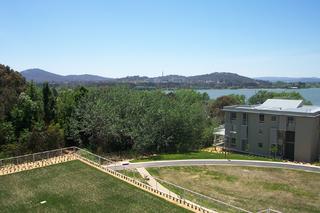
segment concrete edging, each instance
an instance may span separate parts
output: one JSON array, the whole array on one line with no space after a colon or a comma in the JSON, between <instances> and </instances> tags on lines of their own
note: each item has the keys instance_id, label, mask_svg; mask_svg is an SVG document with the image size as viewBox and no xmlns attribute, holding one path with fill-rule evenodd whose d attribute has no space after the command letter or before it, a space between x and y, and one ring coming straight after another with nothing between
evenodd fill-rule
<instances>
[{"instance_id":1,"label":"concrete edging","mask_svg":"<svg viewBox=\"0 0 320 213\"><path fill-rule=\"evenodd\" d=\"M306 165L293 163L281 162L268 161L246 160L239 160L217 159L190 159L188 160L171 160L155 161L151 161L134 163L130 163L130 164L122 167L127 168L136 168L143 167L147 168L154 167L180 166L185 166L208 165L219 165L240 166L264 167L272 168L276 168L289 169L311 172L320 173L320 166Z\"/></svg>"}]
</instances>

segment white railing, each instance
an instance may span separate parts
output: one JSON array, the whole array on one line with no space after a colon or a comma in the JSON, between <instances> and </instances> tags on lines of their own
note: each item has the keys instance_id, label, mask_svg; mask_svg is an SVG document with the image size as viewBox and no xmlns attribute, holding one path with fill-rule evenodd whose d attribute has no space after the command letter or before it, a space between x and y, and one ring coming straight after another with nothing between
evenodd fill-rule
<instances>
[{"instance_id":1,"label":"white railing","mask_svg":"<svg viewBox=\"0 0 320 213\"><path fill-rule=\"evenodd\" d=\"M165 180L158 178L154 177L155 179L161 183L165 183L165 184L182 191L182 194L178 194L183 198L188 198L188 196L186 196L186 192L190 193L190 195L200 198L205 199L212 202L216 203L223 206L221 207L224 209L232 209L236 211L237 212L253 213L254 212L238 207L233 205L222 201L208 196L202 194L191 190L180 186Z\"/></svg>"},{"instance_id":2,"label":"white railing","mask_svg":"<svg viewBox=\"0 0 320 213\"><path fill-rule=\"evenodd\" d=\"M12 157L3 159L0 159L0 168L8 166L19 165L23 164L30 163L43 160L48 159L55 157L62 156L66 154L73 153L76 149L76 147L65 147L67 148L63 148L52 150L41 152Z\"/></svg>"},{"instance_id":3,"label":"white railing","mask_svg":"<svg viewBox=\"0 0 320 213\"><path fill-rule=\"evenodd\" d=\"M80 156L85 158L89 160L94 163L97 163L99 165L104 165L113 164L117 162L112 160L111 160L101 156L95 154L84 149L83 149L76 147L72 147L74 148L74 152Z\"/></svg>"}]
</instances>

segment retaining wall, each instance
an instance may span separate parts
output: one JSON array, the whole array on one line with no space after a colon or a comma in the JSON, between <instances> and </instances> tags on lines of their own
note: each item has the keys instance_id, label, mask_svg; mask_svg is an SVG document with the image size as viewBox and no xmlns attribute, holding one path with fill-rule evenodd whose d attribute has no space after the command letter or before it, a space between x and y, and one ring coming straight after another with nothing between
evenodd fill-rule
<instances>
[{"instance_id":1,"label":"retaining wall","mask_svg":"<svg viewBox=\"0 0 320 213\"><path fill-rule=\"evenodd\" d=\"M74 154L64 154L64 155L36 161L27 163L17 164L7 165L0 167L0 176L14 173L24 171L33 169L61 163L73 160L76 160L76 155Z\"/></svg>"}]
</instances>

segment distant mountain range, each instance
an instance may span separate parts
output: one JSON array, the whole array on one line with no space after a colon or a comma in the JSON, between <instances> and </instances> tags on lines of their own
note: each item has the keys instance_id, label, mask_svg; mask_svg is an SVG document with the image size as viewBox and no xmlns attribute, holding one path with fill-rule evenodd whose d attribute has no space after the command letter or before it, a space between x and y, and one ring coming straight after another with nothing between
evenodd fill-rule
<instances>
[{"instance_id":1,"label":"distant mountain range","mask_svg":"<svg viewBox=\"0 0 320 213\"><path fill-rule=\"evenodd\" d=\"M107 78L95 75L68 75L64 76L55 74L50 72L39 69L29 69L21 72L21 74L29 81L33 81L37 83L50 82L48 83L66 84L73 83L71 84L80 83L125 83L143 85L167 84L172 85L194 85L198 87L260 87L270 85L270 83L265 81L253 79L236 74L232 73L220 72L215 72L210 74L191 76L170 75L150 78L145 76L130 76L122 78Z\"/></svg>"},{"instance_id":2,"label":"distant mountain range","mask_svg":"<svg viewBox=\"0 0 320 213\"><path fill-rule=\"evenodd\" d=\"M25 80L31 81L31 80L37 83L49 82L52 83L58 83L79 82L92 82L107 81L112 80L112 79L99 76L95 75L90 75L86 74L82 75L67 75L65 76L56 74L40 69L29 69L21 72L21 74L27 79Z\"/></svg>"},{"instance_id":3,"label":"distant mountain range","mask_svg":"<svg viewBox=\"0 0 320 213\"><path fill-rule=\"evenodd\" d=\"M288 83L298 82L311 83L320 82L320 78L314 77L303 77L299 78L285 77L259 77L254 79L260 80L274 82L280 81Z\"/></svg>"}]
</instances>

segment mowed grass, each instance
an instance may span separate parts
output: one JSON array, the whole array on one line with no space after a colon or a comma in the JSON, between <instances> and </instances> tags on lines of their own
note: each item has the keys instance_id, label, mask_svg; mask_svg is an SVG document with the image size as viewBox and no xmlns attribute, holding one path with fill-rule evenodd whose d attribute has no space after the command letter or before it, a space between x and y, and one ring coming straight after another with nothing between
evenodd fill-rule
<instances>
[{"instance_id":1,"label":"mowed grass","mask_svg":"<svg viewBox=\"0 0 320 213\"><path fill-rule=\"evenodd\" d=\"M259 210L271 208L284 212L292 212L296 213L307 212L317 213L320 212L320 174L293 170L266 168L227 166L189 166L187 167L175 167L149 168L148 171L154 176L203 194L223 201L248 210L257 212ZM214 207L214 203L210 203L203 199L195 199L186 193L185 197L198 202L209 207ZM229 212L230 210L221 208L222 212Z\"/></svg>"},{"instance_id":2,"label":"mowed grass","mask_svg":"<svg viewBox=\"0 0 320 213\"><path fill-rule=\"evenodd\" d=\"M237 153L229 152L225 155L224 153L220 153L203 151L196 151L192 152L183 153L169 154L162 154L154 155L138 159L133 160L130 162L139 162L150 161L169 160L173 160L194 159L229 159L248 160L257 160L270 161L274 161L276 160L275 159L257 156L242 154Z\"/></svg>"},{"instance_id":3,"label":"mowed grass","mask_svg":"<svg viewBox=\"0 0 320 213\"><path fill-rule=\"evenodd\" d=\"M98 170L78 161L73 161L65 163L4 176L0 176L0 212L185 212L187 211L166 201L141 190ZM48 201L44 204L40 204L41 201Z\"/></svg>"}]
</instances>

